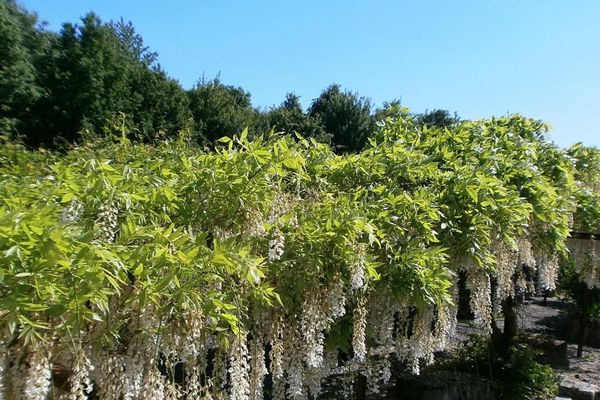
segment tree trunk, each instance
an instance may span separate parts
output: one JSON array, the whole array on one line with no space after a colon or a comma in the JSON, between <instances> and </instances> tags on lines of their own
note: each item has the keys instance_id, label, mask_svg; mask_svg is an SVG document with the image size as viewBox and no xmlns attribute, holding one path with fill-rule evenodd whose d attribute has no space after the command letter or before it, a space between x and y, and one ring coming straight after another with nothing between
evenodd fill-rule
<instances>
[{"instance_id":1,"label":"tree trunk","mask_svg":"<svg viewBox=\"0 0 600 400\"><path fill-rule=\"evenodd\" d=\"M517 317L515 300L512 296L505 299L502 303L502 309L504 317L504 327L502 349L502 354L505 358L509 355L510 349L513 344L516 337L518 333L518 319Z\"/></svg>"}]
</instances>

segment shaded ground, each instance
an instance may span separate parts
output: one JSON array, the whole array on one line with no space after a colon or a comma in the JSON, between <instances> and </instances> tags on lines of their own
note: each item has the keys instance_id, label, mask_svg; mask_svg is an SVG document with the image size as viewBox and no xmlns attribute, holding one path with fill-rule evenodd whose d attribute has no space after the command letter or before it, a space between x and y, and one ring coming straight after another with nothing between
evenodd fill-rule
<instances>
[{"instance_id":1,"label":"shaded ground","mask_svg":"<svg viewBox=\"0 0 600 400\"><path fill-rule=\"evenodd\" d=\"M556 339L565 340L568 329L568 312L574 307L571 303L555 298L549 298L545 305L542 298L535 298L525 301L519 313L519 330L525 332L542 334L551 336Z\"/></svg>"}]
</instances>

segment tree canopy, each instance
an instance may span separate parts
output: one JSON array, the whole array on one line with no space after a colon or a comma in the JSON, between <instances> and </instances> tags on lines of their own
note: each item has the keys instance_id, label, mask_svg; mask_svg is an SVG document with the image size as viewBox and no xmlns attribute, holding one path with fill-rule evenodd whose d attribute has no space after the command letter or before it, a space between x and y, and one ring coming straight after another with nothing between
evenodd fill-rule
<instances>
[{"instance_id":1,"label":"tree canopy","mask_svg":"<svg viewBox=\"0 0 600 400\"><path fill-rule=\"evenodd\" d=\"M156 55L148 50L132 26L121 21L107 24L91 13L82 18L81 25L65 23L58 34L45 31L37 23L37 18L10 1L2 0L0 16L3 20L0 36L3 65L0 66L0 83L3 95L1 108L2 132L12 137L18 136L28 144L52 146L81 141L83 131L96 132L125 115L128 126L133 127L140 140L149 140L159 132L176 132L189 125L190 114L186 95L178 83L168 77L156 62Z\"/></svg>"},{"instance_id":2,"label":"tree canopy","mask_svg":"<svg viewBox=\"0 0 600 400\"><path fill-rule=\"evenodd\" d=\"M340 85L334 84L324 90L318 98L314 100L309 109L309 116L322 120L324 131L332 135L332 143L337 150L343 152L357 152L361 150L367 142L368 137L374 132L374 122L371 116L372 107L370 102L367 98L361 97L354 93L342 90Z\"/></svg>"},{"instance_id":3,"label":"tree canopy","mask_svg":"<svg viewBox=\"0 0 600 400\"><path fill-rule=\"evenodd\" d=\"M271 128L278 132L284 132L290 134L297 133L307 138L313 138L320 142L330 144L332 139L332 135L325 132L325 129L321 122L320 118L316 118L304 112L298 96L292 93L288 93L284 101L281 105L270 110L267 115L268 121Z\"/></svg>"},{"instance_id":4,"label":"tree canopy","mask_svg":"<svg viewBox=\"0 0 600 400\"><path fill-rule=\"evenodd\" d=\"M0 132L12 136L16 135L25 130L24 121L32 110L33 105L44 93L43 88L38 81L36 71L46 46L47 36L39 29L37 17L25 10L12 0L3 0L0 4Z\"/></svg>"},{"instance_id":5,"label":"tree canopy","mask_svg":"<svg viewBox=\"0 0 600 400\"><path fill-rule=\"evenodd\" d=\"M217 139L226 136L230 137L241 133L247 127L252 133L256 132L258 117L257 113L252 107L250 94L241 88L221 83L219 78L208 80L203 79L192 89L188 93L191 113L196 124L195 133L198 141L214 145Z\"/></svg>"}]
</instances>

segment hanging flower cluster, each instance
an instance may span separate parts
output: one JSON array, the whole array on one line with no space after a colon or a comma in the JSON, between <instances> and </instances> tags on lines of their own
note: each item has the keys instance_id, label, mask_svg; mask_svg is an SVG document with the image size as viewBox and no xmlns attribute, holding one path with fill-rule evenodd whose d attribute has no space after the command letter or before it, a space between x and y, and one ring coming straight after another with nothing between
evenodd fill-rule
<instances>
[{"instance_id":1,"label":"hanging flower cluster","mask_svg":"<svg viewBox=\"0 0 600 400\"><path fill-rule=\"evenodd\" d=\"M535 256L537 263L536 263L538 275L538 287L540 291L551 291L556 289L556 283L558 276L560 267L557 254L550 254L546 251L541 249L534 249L534 254L537 253Z\"/></svg>"},{"instance_id":2,"label":"hanging flower cluster","mask_svg":"<svg viewBox=\"0 0 600 400\"><path fill-rule=\"evenodd\" d=\"M83 213L84 209L83 203L76 200L72 200L68 205L61 213L61 222L66 225L78 223Z\"/></svg>"},{"instance_id":3,"label":"hanging flower cluster","mask_svg":"<svg viewBox=\"0 0 600 400\"><path fill-rule=\"evenodd\" d=\"M568 245L572 256L575 261L578 268L581 282L584 282L589 289L596 287L600 287L600 264L599 262L600 244L598 240L590 239L580 239L570 238L568 241Z\"/></svg>"},{"instance_id":4,"label":"hanging flower cluster","mask_svg":"<svg viewBox=\"0 0 600 400\"><path fill-rule=\"evenodd\" d=\"M365 361L367 356L366 345L366 315L365 300L359 297L355 309L354 307L353 324L353 329L352 344L354 356L357 362L361 363Z\"/></svg>"},{"instance_id":5,"label":"hanging flower cluster","mask_svg":"<svg viewBox=\"0 0 600 400\"><path fill-rule=\"evenodd\" d=\"M273 238L269 242L269 251L268 255L269 261L275 261L280 260L284 252L285 246L285 238L280 230L276 230L273 235Z\"/></svg>"},{"instance_id":6,"label":"hanging flower cluster","mask_svg":"<svg viewBox=\"0 0 600 400\"><path fill-rule=\"evenodd\" d=\"M496 261L495 268L497 283L496 295L499 303L509 297L514 297L514 288L515 290L514 276L519 266L518 262L519 258L518 249L511 249L503 243L499 243L494 246L492 251L496 257Z\"/></svg>"},{"instance_id":7,"label":"hanging flower cluster","mask_svg":"<svg viewBox=\"0 0 600 400\"><path fill-rule=\"evenodd\" d=\"M467 261L465 268L467 278L466 283L470 293L469 303L471 310L475 316L475 322L479 325L486 331L491 333L492 329L492 320L493 300L492 298L490 276L486 271L474 265L471 261Z\"/></svg>"},{"instance_id":8,"label":"hanging flower cluster","mask_svg":"<svg viewBox=\"0 0 600 400\"><path fill-rule=\"evenodd\" d=\"M48 398L51 388L51 369L50 362L40 347L32 350L29 355L30 357L28 361L29 366L24 379L24 390L23 397L27 399L44 400Z\"/></svg>"},{"instance_id":9,"label":"hanging flower cluster","mask_svg":"<svg viewBox=\"0 0 600 400\"><path fill-rule=\"evenodd\" d=\"M101 206L95 221L96 235L97 240L101 242L111 243L115 239L117 227L119 210L116 204L108 203Z\"/></svg>"}]
</instances>

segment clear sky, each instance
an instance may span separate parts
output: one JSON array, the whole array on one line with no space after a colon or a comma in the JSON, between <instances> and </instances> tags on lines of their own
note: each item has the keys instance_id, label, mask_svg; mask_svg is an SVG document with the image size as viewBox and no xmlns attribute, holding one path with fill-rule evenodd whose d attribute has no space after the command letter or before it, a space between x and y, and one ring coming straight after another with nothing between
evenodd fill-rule
<instances>
[{"instance_id":1,"label":"clear sky","mask_svg":"<svg viewBox=\"0 0 600 400\"><path fill-rule=\"evenodd\" d=\"M75 22L88 11L94 11L105 21L119 19L131 20L150 48L158 52L161 66L188 89L204 74L208 79L220 74L222 82L242 87L251 93L254 106L264 108L281 103L288 91L300 95L305 108L328 84L335 83L370 98L376 106L387 100L399 99L415 113L442 107L469 119L516 113L545 120L553 127L549 137L563 147L578 141L600 147L600 0L432 0L428 1L280 0L146 0L142 1L110 0L20 0L23 5L49 23L49 29L59 30L62 22Z\"/></svg>"}]
</instances>

